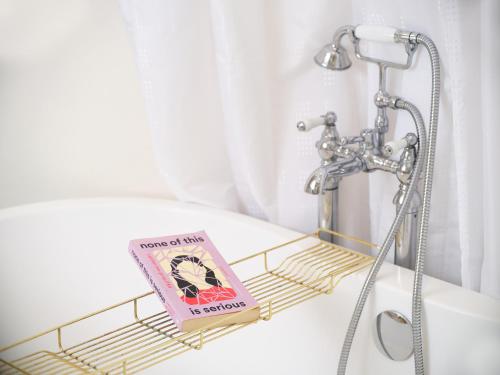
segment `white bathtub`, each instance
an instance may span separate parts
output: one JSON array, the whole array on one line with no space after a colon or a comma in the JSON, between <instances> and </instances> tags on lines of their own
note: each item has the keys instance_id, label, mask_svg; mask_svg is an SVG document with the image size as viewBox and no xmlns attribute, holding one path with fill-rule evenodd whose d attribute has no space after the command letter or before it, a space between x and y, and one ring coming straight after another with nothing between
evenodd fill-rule
<instances>
[{"instance_id":1,"label":"white bathtub","mask_svg":"<svg viewBox=\"0 0 500 375\"><path fill-rule=\"evenodd\" d=\"M233 260L298 236L296 232L244 216L199 206L162 200L140 199L93 199L53 202L23 206L0 211L0 298L0 347L7 344L68 320L147 291L148 286L127 252L128 239L194 231L205 229L227 259ZM268 322L261 322L210 343L201 351L191 351L149 369L146 373L171 374L334 374L346 328L366 272L365 270L345 278L331 295L319 296L280 314ZM424 319L427 374L500 374L500 302L484 296L426 276L424 280ZM412 272L389 264L383 267L364 311L353 346L348 369L348 374L413 374L413 358L400 362L391 361L380 352L376 344L375 316L383 310L396 310L411 317Z\"/></svg>"}]
</instances>

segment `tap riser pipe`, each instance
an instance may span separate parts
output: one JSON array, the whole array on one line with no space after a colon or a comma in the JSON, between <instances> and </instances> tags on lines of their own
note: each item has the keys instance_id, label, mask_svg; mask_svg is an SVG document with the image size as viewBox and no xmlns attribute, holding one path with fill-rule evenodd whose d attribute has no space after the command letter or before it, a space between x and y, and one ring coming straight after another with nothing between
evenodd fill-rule
<instances>
[{"instance_id":1,"label":"tap riser pipe","mask_svg":"<svg viewBox=\"0 0 500 375\"><path fill-rule=\"evenodd\" d=\"M418 209L413 209L405 215L400 228L395 237L394 242L395 246L394 263L399 266L414 270L415 268L416 251L417 247L418 223Z\"/></svg>"},{"instance_id":2,"label":"tap riser pipe","mask_svg":"<svg viewBox=\"0 0 500 375\"><path fill-rule=\"evenodd\" d=\"M331 189L326 190L318 195L318 226L321 228L325 228L338 233L338 224L339 192L339 184L337 181ZM325 232L320 232L320 239L333 243L337 243L338 239L337 237Z\"/></svg>"}]
</instances>

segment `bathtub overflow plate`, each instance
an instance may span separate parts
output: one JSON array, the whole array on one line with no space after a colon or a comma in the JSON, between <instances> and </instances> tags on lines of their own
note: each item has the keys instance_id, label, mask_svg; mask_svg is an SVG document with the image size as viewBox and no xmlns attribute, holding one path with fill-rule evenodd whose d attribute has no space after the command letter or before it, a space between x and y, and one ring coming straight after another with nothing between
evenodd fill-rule
<instances>
[{"instance_id":1,"label":"bathtub overflow plate","mask_svg":"<svg viewBox=\"0 0 500 375\"><path fill-rule=\"evenodd\" d=\"M379 350L386 356L391 359L397 361L403 361L408 359L413 353L412 328L411 321L402 314L396 311L389 310L379 313L376 319L377 341Z\"/></svg>"}]
</instances>

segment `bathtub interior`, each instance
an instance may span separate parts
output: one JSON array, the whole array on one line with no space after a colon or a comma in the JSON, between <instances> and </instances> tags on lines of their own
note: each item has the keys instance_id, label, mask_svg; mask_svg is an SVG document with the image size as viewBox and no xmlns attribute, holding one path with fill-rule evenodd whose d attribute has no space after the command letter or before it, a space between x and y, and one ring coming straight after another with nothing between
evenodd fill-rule
<instances>
[{"instance_id":1,"label":"bathtub interior","mask_svg":"<svg viewBox=\"0 0 500 375\"><path fill-rule=\"evenodd\" d=\"M148 291L149 287L127 253L128 239L206 230L226 259L230 261L297 237L299 233L245 216L199 206L159 200L131 199L96 199L39 204L3 210L0 215L0 241L2 252L0 291L4 302L0 311L0 345L4 345L84 314ZM365 270L345 278L331 295L319 296L282 313L269 321L250 325L244 329L208 344L200 351L190 351L149 369L145 373L165 373L200 374L256 373L321 374L334 374L346 328L366 272ZM425 338L427 367L430 374L495 374L500 368L496 353L500 352L500 307L497 301L426 276L424 307ZM376 315L385 310L396 310L411 318L411 296L412 272L389 264L383 267L363 314L354 343L349 365L349 374L413 374L413 359L399 362L389 360L377 347ZM161 309L159 302L154 299L145 309ZM65 338L71 340L82 332L75 331ZM123 311L123 320L130 311Z\"/></svg>"}]
</instances>

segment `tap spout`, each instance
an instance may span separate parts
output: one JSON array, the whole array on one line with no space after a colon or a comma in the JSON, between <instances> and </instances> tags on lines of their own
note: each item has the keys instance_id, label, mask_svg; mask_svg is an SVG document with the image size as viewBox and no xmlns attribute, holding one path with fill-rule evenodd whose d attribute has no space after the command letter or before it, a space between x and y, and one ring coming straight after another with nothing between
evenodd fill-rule
<instances>
[{"instance_id":1,"label":"tap spout","mask_svg":"<svg viewBox=\"0 0 500 375\"><path fill-rule=\"evenodd\" d=\"M306 193L316 195L320 194L322 190L322 184L324 180L324 177L325 171L323 167L320 167L313 171L313 172L308 178L306 181L304 189Z\"/></svg>"},{"instance_id":2,"label":"tap spout","mask_svg":"<svg viewBox=\"0 0 500 375\"><path fill-rule=\"evenodd\" d=\"M316 169L309 177L306 182L304 190L307 193L315 195L321 194L328 190L334 189L340 179L347 176L354 174L363 170L363 161L359 158L355 157L355 158L344 160L338 160L324 165Z\"/></svg>"}]
</instances>

